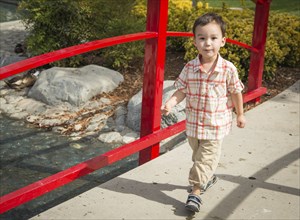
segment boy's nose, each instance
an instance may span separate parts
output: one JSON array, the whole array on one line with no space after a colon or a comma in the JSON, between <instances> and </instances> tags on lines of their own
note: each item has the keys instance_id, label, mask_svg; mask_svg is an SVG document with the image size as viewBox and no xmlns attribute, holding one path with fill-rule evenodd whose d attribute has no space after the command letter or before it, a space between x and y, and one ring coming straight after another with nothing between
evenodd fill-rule
<instances>
[{"instance_id":1,"label":"boy's nose","mask_svg":"<svg viewBox=\"0 0 300 220\"><path fill-rule=\"evenodd\" d=\"M208 39L206 42L206 45L210 45L211 43L210 39L209 41Z\"/></svg>"}]
</instances>

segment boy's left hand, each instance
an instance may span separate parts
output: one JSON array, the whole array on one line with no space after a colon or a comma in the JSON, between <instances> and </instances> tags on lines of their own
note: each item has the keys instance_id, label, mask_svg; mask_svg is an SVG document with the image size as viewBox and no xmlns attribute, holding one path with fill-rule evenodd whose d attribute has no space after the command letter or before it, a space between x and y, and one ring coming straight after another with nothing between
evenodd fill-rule
<instances>
[{"instance_id":1,"label":"boy's left hand","mask_svg":"<svg viewBox=\"0 0 300 220\"><path fill-rule=\"evenodd\" d=\"M237 118L237 127L242 128L244 128L246 123L246 120L244 115L242 114L243 115L238 115Z\"/></svg>"}]
</instances>

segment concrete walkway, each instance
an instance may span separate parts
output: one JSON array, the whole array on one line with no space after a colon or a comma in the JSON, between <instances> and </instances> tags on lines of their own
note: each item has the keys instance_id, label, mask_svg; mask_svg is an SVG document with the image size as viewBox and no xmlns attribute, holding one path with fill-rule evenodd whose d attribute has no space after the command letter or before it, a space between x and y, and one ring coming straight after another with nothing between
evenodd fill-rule
<instances>
[{"instance_id":1,"label":"concrete walkway","mask_svg":"<svg viewBox=\"0 0 300 220\"><path fill-rule=\"evenodd\" d=\"M199 213L194 214L185 210L184 205L187 195L187 178L189 169L191 165L191 151L186 143L179 147L146 164L107 182L44 212L31 219L147 219L153 220L158 219L265 219L300 219L299 209L300 205L299 194L299 101L300 80L294 86L272 99L247 112L247 126L243 129L233 128L232 134L225 139L223 147L223 154L216 174L220 177L220 181L202 197L204 203Z\"/></svg>"}]
</instances>

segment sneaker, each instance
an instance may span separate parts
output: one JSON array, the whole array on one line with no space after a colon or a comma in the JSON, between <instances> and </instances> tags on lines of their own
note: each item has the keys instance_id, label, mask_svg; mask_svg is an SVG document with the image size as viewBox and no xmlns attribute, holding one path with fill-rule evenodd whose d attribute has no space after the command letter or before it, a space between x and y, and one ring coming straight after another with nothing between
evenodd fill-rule
<instances>
[{"instance_id":1,"label":"sneaker","mask_svg":"<svg viewBox=\"0 0 300 220\"><path fill-rule=\"evenodd\" d=\"M203 194L217 182L219 178L215 175L213 175L211 179L208 181L206 185L202 185L201 188L201 194ZM192 192L192 187L194 186L190 186L188 190L187 189L188 193L190 193Z\"/></svg>"},{"instance_id":2,"label":"sneaker","mask_svg":"<svg viewBox=\"0 0 300 220\"><path fill-rule=\"evenodd\" d=\"M202 187L201 188L201 194L203 194L207 190L213 186L218 180L219 178L215 175L213 175L211 179L207 182L207 184Z\"/></svg>"},{"instance_id":3,"label":"sneaker","mask_svg":"<svg viewBox=\"0 0 300 220\"><path fill-rule=\"evenodd\" d=\"M200 197L198 195L194 194L189 194L187 200L186 205L185 203L185 208L190 211L195 212L199 212L200 210L200 206L202 205L202 201Z\"/></svg>"}]
</instances>

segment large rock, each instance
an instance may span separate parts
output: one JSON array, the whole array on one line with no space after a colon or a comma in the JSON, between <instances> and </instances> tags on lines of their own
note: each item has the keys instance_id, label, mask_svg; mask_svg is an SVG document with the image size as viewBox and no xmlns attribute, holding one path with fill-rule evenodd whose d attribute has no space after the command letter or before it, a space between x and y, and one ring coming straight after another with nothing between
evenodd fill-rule
<instances>
[{"instance_id":1,"label":"large rock","mask_svg":"<svg viewBox=\"0 0 300 220\"><path fill-rule=\"evenodd\" d=\"M124 79L120 73L97 65L90 65L80 68L65 68L55 67L41 72L38 79L27 95L35 99L50 105L59 105L66 102L74 106L79 106L86 102L94 96L101 93L113 91Z\"/></svg>"},{"instance_id":2,"label":"large rock","mask_svg":"<svg viewBox=\"0 0 300 220\"><path fill-rule=\"evenodd\" d=\"M128 104L127 109L128 107L127 120L127 126L130 128L135 131L140 131L141 106L142 98L142 90L135 95L131 98ZM161 127L164 128L168 126L176 123L185 119L186 118L185 111L185 100L183 100L183 101L172 109L171 113L167 116L163 116L161 122ZM164 81L163 97L163 101L161 102L165 103L173 94L176 91L173 85L175 81L166 80L168 81Z\"/></svg>"}]
</instances>

